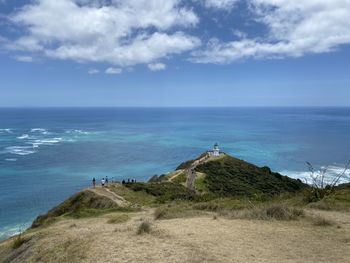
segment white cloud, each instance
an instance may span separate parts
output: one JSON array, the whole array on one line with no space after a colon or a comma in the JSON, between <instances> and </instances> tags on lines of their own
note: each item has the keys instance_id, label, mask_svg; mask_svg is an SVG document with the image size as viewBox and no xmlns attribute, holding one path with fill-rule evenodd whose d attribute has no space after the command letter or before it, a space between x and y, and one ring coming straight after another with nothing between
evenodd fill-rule
<instances>
[{"instance_id":1,"label":"white cloud","mask_svg":"<svg viewBox=\"0 0 350 263\"><path fill-rule=\"evenodd\" d=\"M211 39L208 44L206 49L193 52L193 57L191 60L198 63L230 63L239 59L250 58L265 58L298 57L310 53L322 53L336 50L341 45L350 43L350 0L310 0L306 1L284 0L250 0L250 8L257 22L265 24L269 31L268 35L262 38L252 39L243 39L238 41L224 42L217 39Z\"/></svg>"},{"instance_id":2,"label":"white cloud","mask_svg":"<svg viewBox=\"0 0 350 263\"><path fill-rule=\"evenodd\" d=\"M148 64L148 68L152 71L159 71L164 70L166 69L166 65L162 63L150 63L152 64Z\"/></svg>"},{"instance_id":3,"label":"white cloud","mask_svg":"<svg viewBox=\"0 0 350 263\"><path fill-rule=\"evenodd\" d=\"M107 68L105 72L106 74L115 75L120 74L122 73L122 69L121 68L117 68L109 67L111 68Z\"/></svg>"},{"instance_id":4,"label":"white cloud","mask_svg":"<svg viewBox=\"0 0 350 263\"><path fill-rule=\"evenodd\" d=\"M190 5L194 2L200 2L207 8L223 11L230 10L233 16L237 15L234 8L240 0L94 0L33 0L23 7L16 10L9 18L13 25L18 26L22 35L12 40L0 37L1 45L12 52L20 51L26 57L45 56L49 58L84 62L108 63L113 67L127 68L139 64L146 64L149 68L175 55L190 51L192 55L190 61L197 63L215 63L220 64L231 63L239 59L299 57L308 54L330 52L335 50L344 44L350 44L350 0L309 0L305 1L289 0L247 0L249 15L247 19L248 24L254 21L267 28L265 35L252 36L254 30L246 30L246 23L242 32L240 28L235 28L224 37L230 36L233 38L225 41L212 37L205 47L199 48L202 41L187 30L199 25L199 18ZM198 27L197 34L206 38L219 34ZM230 30L234 25L224 26ZM263 34L260 28L256 33ZM249 32L249 36L245 32Z\"/></svg>"},{"instance_id":5,"label":"white cloud","mask_svg":"<svg viewBox=\"0 0 350 263\"><path fill-rule=\"evenodd\" d=\"M199 0L203 2L206 8L220 9L224 10L228 10L232 9L239 0Z\"/></svg>"},{"instance_id":6,"label":"white cloud","mask_svg":"<svg viewBox=\"0 0 350 263\"><path fill-rule=\"evenodd\" d=\"M182 5L180 0L112 0L108 1L100 0L36 0L25 6L11 16L10 21L23 29L28 33L17 39L7 46L8 49L25 51L38 53L52 58L67 59L83 62L105 62L122 66L126 66L144 63L151 63L160 58L165 58L173 54L178 54L191 50L200 44L200 39L186 34L178 29L195 26L199 20L195 13Z\"/></svg>"},{"instance_id":7,"label":"white cloud","mask_svg":"<svg viewBox=\"0 0 350 263\"><path fill-rule=\"evenodd\" d=\"M24 62L33 62L33 58L30 56L15 56L15 58L17 61Z\"/></svg>"},{"instance_id":8,"label":"white cloud","mask_svg":"<svg viewBox=\"0 0 350 263\"><path fill-rule=\"evenodd\" d=\"M97 69L89 69L88 72L88 74L93 75L99 74L101 72Z\"/></svg>"}]
</instances>

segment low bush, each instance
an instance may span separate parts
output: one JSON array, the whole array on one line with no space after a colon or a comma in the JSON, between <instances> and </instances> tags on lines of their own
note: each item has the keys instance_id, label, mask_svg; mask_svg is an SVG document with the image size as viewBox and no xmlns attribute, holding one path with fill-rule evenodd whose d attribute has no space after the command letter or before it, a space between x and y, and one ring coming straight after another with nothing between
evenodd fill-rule
<instances>
[{"instance_id":1,"label":"low bush","mask_svg":"<svg viewBox=\"0 0 350 263\"><path fill-rule=\"evenodd\" d=\"M139 235L148 234L151 232L151 224L147 221L143 221L139 226L137 230L137 234Z\"/></svg>"},{"instance_id":2,"label":"low bush","mask_svg":"<svg viewBox=\"0 0 350 263\"><path fill-rule=\"evenodd\" d=\"M165 203L169 201L180 200L192 200L194 197L194 193L193 193L183 185L174 183L166 182L161 183L129 183L125 184L126 187L132 190L137 192L141 191L145 192L150 195L155 196L158 203Z\"/></svg>"},{"instance_id":3,"label":"low bush","mask_svg":"<svg viewBox=\"0 0 350 263\"><path fill-rule=\"evenodd\" d=\"M168 219L181 218L194 217L199 216L205 214L201 211L200 211L193 209L190 205L186 204L177 204L173 205L168 205L166 208L165 206L157 208L154 213L154 219L157 220Z\"/></svg>"},{"instance_id":4,"label":"low bush","mask_svg":"<svg viewBox=\"0 0 350 263\"><path fill-rule=\"evenodd\" d=\"M19 248L23 244L27 241L23 236L22 234L19 234L15 237L14 237L12 245L12 248L15 249Z\"/></svg>"},{"instance_id":5,"label":"low bush","mask_svg":"<svg viewBox=\"0 0 350 263\"><path fill-rule=\"evenodd\" d=\"M320 216L315 216L317 217L312 217L312 224L315 226L320 226L325 227L334 225L334 222L330 220L328 220Z\"/></svg>"},{"instance_id":6,"label":"low bush","mask_svg":"<svg viewBox=\"0 0 350 263\"><path fill-rule=\"evenodd\" d=\"M278 204L273 204L273 205L258 207L254 207L250 209L245 209L233 212L233 217L236 218L245 219L268 220L272 220L270 219L279 220L295 220L299 218L304 216L304 211L301 209L293 207L289 207L284 205Z\"/></svg>"},{"instance_id":7,"label":"low bush","mask_svg":"<svg viewBox=\"0 0 350 263\"><path fill-rule=\"evenodd\" d=\"M108 219L107 223L112 224L118 224L126 222L131 218L126 214L121 214L119 215L115 215L109 219Z\"/></svg>"}]
</instances>

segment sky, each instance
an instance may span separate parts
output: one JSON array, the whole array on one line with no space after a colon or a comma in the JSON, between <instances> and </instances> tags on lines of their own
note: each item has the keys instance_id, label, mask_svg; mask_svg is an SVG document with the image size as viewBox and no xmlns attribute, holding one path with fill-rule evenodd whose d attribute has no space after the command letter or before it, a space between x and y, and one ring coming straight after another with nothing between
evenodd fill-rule
<instances>
[{"instance_id":1,"label":"sky","mask_svg":"<svg viewBox=\"0 0 350 263\"><path fill-rule=\"evenodd\" d=\"M287 0L15 0L0 0L0 107L126 107L209 107L232 106L350 106L350 0L309 0L305 1Z\"/></svg>"}]
</instances>

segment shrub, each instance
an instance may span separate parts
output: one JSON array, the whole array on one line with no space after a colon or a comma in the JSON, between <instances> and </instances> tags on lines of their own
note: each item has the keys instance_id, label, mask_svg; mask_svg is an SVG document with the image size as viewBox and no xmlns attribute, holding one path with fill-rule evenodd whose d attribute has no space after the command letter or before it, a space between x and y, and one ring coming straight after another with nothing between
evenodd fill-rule
<instances>
[{"instance_id":1,"label":"shrub","mask_svg":"<svg viewBox=\"0 0 350 263\"><path fill-rule=\"evenodd\" d=\"M266 208L266 214L268 218L272 218L278 220L295 220L295 219L304 215L304 213L302 209L292 208L286 207L288 206L278 205L273 205L273 206Z\"/></svg>"},{"instance_id":2,"label":"shrub","mask_svg":"<svg viewBox=\"0 0 350 263\"><path fill-rule=\"evenodd\" d=\"M326 196L330 195L333 191L333 189L327 188L322 189L320 188L308 188L303 191L303 198L304 202L308 203L317 202L321 200Z\"/></svg>"},{"instance_id":3,"label":"shrub","mask_svg":"<svg viewBox=\"0 0 350 263\"><path fill-rule=\"evenodd\" d=\"M23 234L18 234L13 240L12 247L13 249L17 249L18 248L23 244L27 241L26 240L22 235Z\"/></svg>"},{"instance_id":4,"label":"shrub","mask_svg":"<svg viewBox=\"0 0 350 263\"><path fill-rule=\"evenodd\" d=\"M151 231L151 224L147 221L143 221L139 226L137 230L137 234L140 235L145 234L149 234Z\"/></svg>"},{"instance_id":5,"label":"shrub","mask_svg":"<svg viewBox=\"0 0 350 263\"><path fill-rule=\"evenodd\" d=\"M214 194L221 196L245 196L254 197L259 200L263 201L266 200L266 196L273 196L285 192L297 192L309 186L303 183L299 180L290 178L273 172L267 167L260 168L254 165L230 156L226 156L218 160L210 161L198 166L196 170L207 175L205 178L205 183L208 190Z\"/></svg>"},{"instance_id":6,"label":"shrub","mask_svg":"<svg viewBox=\"0 0 350 263\"><path fill-rule=\"evenodd\" d=\"M194 198L194 194L188 189L184 186L180 184L173 183L167 182L161 183L129 183L125 184L126 187L136 192L142 191L146 193L155 197L158 203L164 203L169 201L178 200L191 200Z\"/></svg>"},{"instance_id":7,"label":"shrub","mask_svg":"<svg viewBox=\"0 0 350 263\"><path fill-rule=\"evenodd\" d=\"M334 222L326 219L320 216L317 216L312 218L312 222L314 226L324 226L322 227L330 226L334 225Z\"/></svg>"},{"instance_id":8,"label":"shrub","mask_svg":"<svg viewBox=\"0 0 350 263\"><path fill-rule=\"evenodd\" d=\"M131 218L126 214L119 214L121 215L116 215L110 218L107 222L107 223L112 224L117 224L126 222Z\"/></svg>"},{"instance_id":9,"label":"shrub","mask_svg":"<svg viewBox=\"0 0 350 263\"><path fill-rule=\"evenodd\" d=\"M301 209L295 208L291 208L287 206L279 204L275 204L273 205L261 207L254 207L250 209L245 209L238 211L236 211L233 215L233 217L238 218L245 219L268 220L274 219L275 220L295 220L300 217L304 216L304 211Z\"/></svg>"}]
</instances>

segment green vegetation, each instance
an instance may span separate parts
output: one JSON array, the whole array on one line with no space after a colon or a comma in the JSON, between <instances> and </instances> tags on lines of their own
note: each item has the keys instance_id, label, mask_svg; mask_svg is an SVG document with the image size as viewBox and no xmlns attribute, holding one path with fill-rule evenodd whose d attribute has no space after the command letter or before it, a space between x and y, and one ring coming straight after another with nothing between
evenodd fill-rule
<instances>
[{"instance_id":1,"label":"green vegetation","mask_svg":"<svg viewBox=\"0 0 350 263\"><path fill-rule=\"evenodd\" d=\"M206 186L205 176L207 175L201 175L197 176L197 177L194 182L195 189L200 193L207 193L208 191L207 184Z\"/></svg>"},{"instance_id":2,"label":"green vegetation","mask_svg":"<svg viewBox=\"0 0 350 263\"><path fill-rule=\"evenodd\" d=\"M258 194L277 195L284 192L296 192L308 187L299 180L296 180L273 172L267 167L260 168L247 162L225 155L224 157L214 161L210 161L197 167L197 171L207 174L204 181L209 191L219 196L240 196L238 195L251 196Z\"/></svg>"},{"instance_id":3,"label":"green vegetation","mask_svg":"<svg viewBox=\"0 0 350 263\"><path fill-rule=\"evenodd\" d=\"M195 161L200 159L206 155L208 154L206 152L202 154L197 158L193 160L189 160L182 163L176 168L176 170L187 169L191 167L191 166Z\"/></svg>"},{"instance_id":4,"label":"green vegetation","mask_svg":"<svg viewBox=\"0 0 350 263\"><path fill-rule=\"evenodd\" d=\"M171 181L174 183L181 184L186 183L187 177L187 176L186 172L182 172L173 179Z\"/></svg>"},{"instance_id":5,"label":"green vegetation","mask_svg":"<svg viewBox=\"0 0 350 263\"><path fill-rule=\"evenodd\" d=\"M267 167L260 168L244 161L225 155L202 164L197 167L197 177L194 183L197 193L191 191L181 184L186 181L186 172L181 173L170 182L164 180L168 177L164 175L153 180L161 182L114 184L110 184L108 189L131 203L130 207L123 208L118 206L114 201L107 197L88 190L76 194L44 215L39 216L32 224L32 228L49 225L63 217L79 218L94 217L109 213L138 211L140 206L157 206L154 215L155 219L167 219L181 217L197 216L208 213L213 213L232 218L238 218L288 220L292 220L303 216L303 211L299 207L304 207L327 210L350 210L350 183L333 188L322 198L314 198L314 188L308 186L297 180L273 172ZM110 217L107 222L111 224L123 223L130 219L127 214L118 214ZM179 165L178 169L187 169L194 160Z\"/></svg>"},{"instance_id":6,"label":"green vegetation","mask_svg":"<svg viewBox=\"0 0 350 263\"><path fill-rule=\"evenodd\" d=\"M155 175L150 178L148 182L160 182L167 181L167 175L163 174L161 175Z\"/></svg>"},{"instance_id":7,"label":"green vegetation","mask_svg":"<svg viewBox=\"0 0 350 263\"><path fill-rule=\"evenodd\" d=\"M177 204L173 204L165 206L158 207L154 212L154 219L157 220L167 219L193 217L203 215L204 213L200 211L195 210L190 204L186 203L175 203Z\"/></svg>"},{"instance_id":8,"label":"green vegetation","mask_svg":"<svg viewBox=\"0 0 350 263\"><path fill-rule=\"evenodd\" d=\"M108 213L120 211L120 212L124 212L135 211L130 208L121 208L114 202L110 199L106 197L98 195L90 191L83 191L74 195L70 198L56 207L50 210L47 214L38 216L32 224L32 228L34 228L45 225L48 225L56 221L58 217L63 216L69 216L74 218L78 218L93 217Z\"/></svg>"},{"instance_id":9,"label":"green vegetation","mask_svg":"<svg viewBox=\"0 0 350 263\"><path fill-rule=\"evenodd\" d=\"M143 192L156 198L156 202L160 203L164 203L169 201L180 200L190 200L194 198L194 194L188 189L184 185L168 182L164 182L160 183L135 183L125 184L126 187L136 192Z\"/></svg>"},{"instance_id":10,"label":"green vegetation","mask_svg":"<svg viewBox=\"0 0 350 263\"><path fill-rule=\"evenodd\" d=\"M21 233L19 234L13 238L12 248L15 249L19 248L21 246L26 242L29 240L27 240L23 237L22 233Z\"/></svg>"},{"instance_id":11,"label":"green vegetation","mask_svg":"<svg viewBox=\"0 0 350 263\"><path fill-rule=\"evenodd\" d=\"M107 187L113 192L122 197L129 202L135 205L147 206L152 204L155 203L155 196L148 194L144 191L135 191L128 187L126 187L119 185L111 185Z\"/></svg>"},{"instance_id":12,"label":"green vegetation","mask_svg":"<svg viewBox=\"0 0 350 263\"><path fill-rule=\"evenodd\" d=\"M320 200L319 201L311 202L307 202L308 198L307 199L308 196L305 197L305 191L304 194L304 199L307 203L311 203L307 206L314 209L327 210L349 211L350 211L350 184L344 184L333 188L333 191Z\"/></svg>"},{"instance_id":13,"label":"green vegetation","mask_svg":"<svg viewBox=\"0 0 350 263\"><path fill-rule=\"evenodd\" d=\"M234 218L244 219L265 220L278 220L282 221L295 220L299 218L304 216L304 212L301 208L292 207L281 204L274 204L270 205L264 205L255 207L251 207L250 209L239 210L234 213L230 215Z\"/></svg>"}]
</instances>

